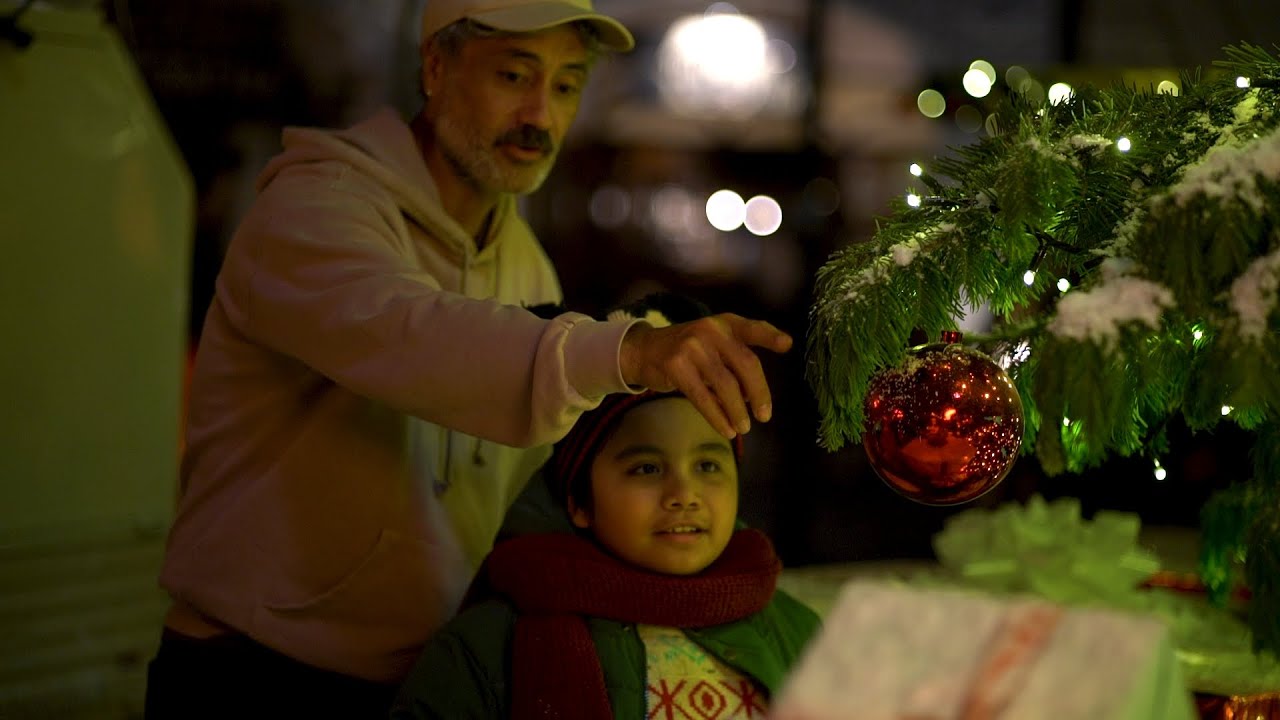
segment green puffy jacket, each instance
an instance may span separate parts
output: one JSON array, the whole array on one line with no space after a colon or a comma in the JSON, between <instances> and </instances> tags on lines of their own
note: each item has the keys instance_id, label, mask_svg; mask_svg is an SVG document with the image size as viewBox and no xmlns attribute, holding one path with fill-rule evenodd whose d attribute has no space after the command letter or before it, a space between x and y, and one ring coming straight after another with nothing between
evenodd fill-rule
<instances>
[{"instance_id":1,"label":"green puffy jacket","mask_svg":"<svg viewBox=\"0 0 1280 720\"><path fill-rule=\"evenodd\" d=\"M429 642L401 691L392 718L491 719L508 718L510 703L508 669L517 613L512 606L502 600L490 600L462 612ZM743 620L706 628L685 630L687 636L710 654L759 682L772 697L809 639L816 633L820 621L813 611L779 589L766 609ZM646 653L635 625L593 618L587 621L604 673L607 691L616 720L645 719Z\"/></svg>"}]
</instances>

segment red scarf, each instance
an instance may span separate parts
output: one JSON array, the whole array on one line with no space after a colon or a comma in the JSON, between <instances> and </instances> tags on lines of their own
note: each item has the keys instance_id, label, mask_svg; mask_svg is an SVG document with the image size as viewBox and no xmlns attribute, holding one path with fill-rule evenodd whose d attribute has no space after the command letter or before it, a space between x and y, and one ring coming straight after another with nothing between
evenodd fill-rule
<instances>
[{"instance_id":1,"label":"red scarf","mask_svg":"<svg viewBox=\"0 0 1280 720\"><path fill-rule=\"evenodd\" d=\"M518 609L512 661L512 717L567 720L597 720L613 718L601 667L584 616L624 622L687 628L707 627L742 619L765 608L773 596L781 565L768 538L756 529L736 531L721 556L703 572L692 576L667 575L639 569L617 560L588 540L568 533L525 535L499 544L488 557L488 570L493 589L509 597Z\"/></svg>"}]
</instances>

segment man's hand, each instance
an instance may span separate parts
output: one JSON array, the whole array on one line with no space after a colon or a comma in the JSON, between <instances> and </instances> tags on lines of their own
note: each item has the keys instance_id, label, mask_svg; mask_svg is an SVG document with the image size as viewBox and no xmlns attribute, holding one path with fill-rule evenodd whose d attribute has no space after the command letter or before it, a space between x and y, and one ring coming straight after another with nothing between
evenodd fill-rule
<instances>
[{"instance_id":1,"label":"man's hand","mask_svg":"<svg viewBox=\"0 0 1280 720\"><path fill-rule=\"evenodd\" d=\"M626 382L662 392L678 390L687 396L715 429L729 438L749 431L751 422L747 409L748 403L756 419L763 422L770 420L772 409L770 392L758 357L751 347L758 347L781 353L791 349L792 338L765 321L752 320L733 314L720 314L662 328L655 328L643 323L635 324L624 337L620 353L621 371Z\"/></svg>"}]
</instances>

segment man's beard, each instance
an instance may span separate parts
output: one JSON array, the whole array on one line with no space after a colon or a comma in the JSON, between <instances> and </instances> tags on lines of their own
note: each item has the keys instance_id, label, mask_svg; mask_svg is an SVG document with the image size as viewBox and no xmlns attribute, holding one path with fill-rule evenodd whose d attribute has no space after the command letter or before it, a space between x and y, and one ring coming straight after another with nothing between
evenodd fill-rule
<instances>
[{"instance_id":1,"label":"man's beard","mask_svg":"<svg viewBox=\"0 0 1280 720\"><path fill-rule=\"evenodd\" d=\"M546 132L528 126L509 131L495 141L490 141L483 137L471 126L455 122L451 114L446 110L437 117L435 135L440 151L461 178L480 191L493 191L515 194L528 194L538 189L546 179L554 163L556 152ZM501 162L497 145L505 142L542 147L546 153L539 163L532 165L508 165Z\"/></svg>"}]
</instances>

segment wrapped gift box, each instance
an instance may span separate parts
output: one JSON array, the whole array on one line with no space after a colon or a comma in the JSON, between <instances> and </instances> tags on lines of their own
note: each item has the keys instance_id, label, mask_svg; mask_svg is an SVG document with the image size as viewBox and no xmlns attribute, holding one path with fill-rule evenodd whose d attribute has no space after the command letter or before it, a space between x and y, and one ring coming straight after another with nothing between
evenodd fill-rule
<instances>
[{"instance_id":1,"label":"wrapped gift box","mask_svg":"<svg viewBox=\"0 0 1280 720\"><path fill-rule=\"evenodd\" d=\"M1070 607L1027 596L997 596L959 589L919 588L884 582L856 580L846 584L824 620L824 629L808 648L777 697L772 714L778 720L995 720L1190 720L1198 716L1164 624L1151 617L1107 609Z\"/></svg>"}]
</instances>

